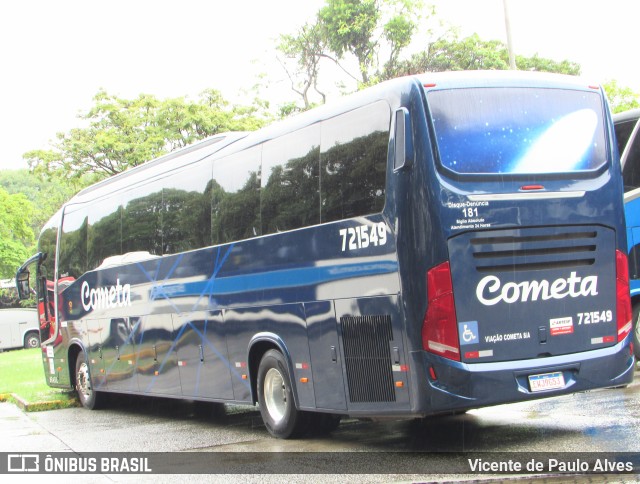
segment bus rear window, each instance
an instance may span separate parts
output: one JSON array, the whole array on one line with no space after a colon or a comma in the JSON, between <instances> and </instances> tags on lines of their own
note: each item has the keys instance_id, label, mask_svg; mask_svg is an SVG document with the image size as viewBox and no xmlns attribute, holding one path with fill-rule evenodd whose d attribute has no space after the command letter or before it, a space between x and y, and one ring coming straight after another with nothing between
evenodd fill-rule
<instances>
[{"instance_id":1,"label":"bus rear window","mask_svg":"<svg viewBox=\"0 0 640 484\"><path fill-rule=\"evenodd\" d=\"M497 174L506 175L587 172L598 169L606 163L606 152L600 95L595 92L559 89L531 88L468 88L428 92L428 102L436 136L440 162L444 168L459 174Z\"/></svg>"}]
</instances>

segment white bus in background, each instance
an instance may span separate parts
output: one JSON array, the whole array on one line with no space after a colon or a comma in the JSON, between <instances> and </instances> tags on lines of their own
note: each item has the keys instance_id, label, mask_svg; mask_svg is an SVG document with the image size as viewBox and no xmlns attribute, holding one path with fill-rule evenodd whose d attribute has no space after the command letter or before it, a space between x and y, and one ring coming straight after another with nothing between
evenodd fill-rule
<instances>
[{"instance_id":1,"label":"white bus in background","mask_svg":"<svg viewBox=\"0 0 640 484\"><path fill-rule=\"evenodd\" d=\"M16 348L36 348L40 346L39 329L38 325L37 312L36 308L15 308L11 309L0 309L0 351Z\"/></svg>"}]
</instances>

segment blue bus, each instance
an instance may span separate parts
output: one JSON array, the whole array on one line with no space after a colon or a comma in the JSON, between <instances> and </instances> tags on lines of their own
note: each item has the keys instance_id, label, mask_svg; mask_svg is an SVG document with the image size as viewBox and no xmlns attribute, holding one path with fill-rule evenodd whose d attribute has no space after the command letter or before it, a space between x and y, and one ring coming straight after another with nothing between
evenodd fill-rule
<instances>
[{"instance_id":1,"label":"blue bus","mask_svg":"<svg viewBox=\"0 0 640 484\"><path fill-rule=\"evenodd\" d=\"M629 253L629 265L630 287L634 325L633 332L634 336L633 340L636 359L640 359L640 325L638 321L640 314L640 136L638 132L640 128L640 109L634 109L613 115L614 126L618 148L620 155L623 176L625 217L627 226L627 237Z\"/></svg>"},{"instance_id":2,"label":"blue bus","mask_svg":"<svg viewBox=\"0 0 640 484\"><path fill-rule=\"evenodd\" d=\"M390 81L252 133L219 135L86 188L65 204L41 231L38 252L17 271L19 292L29 292L29 266L34 263L41 314L43 362L47 381L52 387L75 388L84 407L99 408L106 394L139 394L222 403L258 405L266 428L276 438L296 437L310 430L332 430L342 417L422 417L630 383L634 371L627 255L620 166L613 139L613 126L603 91L576 78L525 73L479 72L420 75Z\"/></svg>"}]
</instances>

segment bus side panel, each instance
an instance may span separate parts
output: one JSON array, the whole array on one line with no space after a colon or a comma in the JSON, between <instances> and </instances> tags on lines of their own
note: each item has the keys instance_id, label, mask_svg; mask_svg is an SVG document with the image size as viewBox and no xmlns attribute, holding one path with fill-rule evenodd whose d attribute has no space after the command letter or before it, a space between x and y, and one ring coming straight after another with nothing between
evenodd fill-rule
<instances>
[{"instance_id":1,"label":"bus side panel","mask_svg":"<svg viewBox=\"0 0 640 484\"><path fill-rule=\"evenodd\" d=\"M216 311L204 311L183 315L174 315L174 324L178 328L175 344L177 348L178 362L183 395L187 397L233 400L233 389L231 379L231 370L229 362L225 336L223 330L223 320L222 311Z\"/></svg>"},{"instance_id":2,"label":"bus side panel","mask_svg":"<svg viewBox=\"0 0 640 484\"><path fill-rule=\"evenodd\" d=\"M140 317L119 317L106 320L106 338L103 350L104 362L107 381L107 385L110 391L123 392L137 392L139 388L137 383L135 361L136 357L135 338L140 321Z\"/></svg>"},{"instance_id":3,"label":"bus side panel","mask_svg":"<svg viewBox=\"0 0 640 484\"><path fill-rule=\"evenodd\" d=\"M289 360L292 383L297 392L297 398L298 408L315 409L315 399L311 377L309 348L307 340L307 330L303 304L283 304L283 305L230 309L224 311L224 325L227 342L230 363L236 369L236 373L248 374L249 364L247 360L249 347L252 339L257 335L277 335L284 345L285 358ZM233 378L234 400L248 403L251 399L249 379ZM299 383L301 378L308 378L308 383Z\"/></svg>"},{"instance_id":4,"label":"bus side panel","mask_svg":"<svg viewBox=\"0 0 640 484\"><path fill-rule=\"evenodd\" d=\"M166 313L164 314L154 314L146 315L140 318L138 328L134 330L136 351L135 359L138 388L140 392L174 396L182 395L181 378L181 371L179 371L179 359L176 344L176 338L177 334L174 315Z\"/></svg>"},{"instance_id":5,"label":"bus side panel","mask_svg":"<svg viewBox=\"0 0 640 484\"><path fill-rule=\"evenodd\" d=\"M88 343L86 347L88 355L93 387L97 390L107 390L106 370L104 366L103 350L105 333L106 320L102 319L90 319L86 321Z\"/></svg>"},{"instance_id":6,"label":"bus side panel","mask_svg":"<svg viewBox=\"0 0 640 484\"><path fill-rule=\"evenodd\" d=\"M343 371L343 360L339 345L338 330L333 301L323 301L314 303L305 304L305 310L308 330L309 346L311 358L311 365L317 409L347 410Z\"/></svg>"}]
</instances>

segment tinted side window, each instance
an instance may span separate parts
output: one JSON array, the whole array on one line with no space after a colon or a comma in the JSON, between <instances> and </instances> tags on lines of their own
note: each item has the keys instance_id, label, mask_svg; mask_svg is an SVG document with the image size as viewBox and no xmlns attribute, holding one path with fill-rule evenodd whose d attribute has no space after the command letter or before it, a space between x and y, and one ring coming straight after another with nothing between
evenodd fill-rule
<instances>
[{"instance_id":1,"label":"tinted side window","mask_svg":"<svg viewBox=\"0 0 640 484\"><path fill-rule=\"evenodd\" d=\"M262 156L262 182L261 209L263 234L269 234L318 224L320 220L319 189L320 125L316 124L265 143Z\"/></svg>"},{"instance_id":2,"label":"tinted side window","mask_svg":"<svg viewBox=\"0 0 640 484\"><path fill-rule=\"evenodd\" d=\"M635 139L631 142L634 143L629 147L629 151L623 170L623 179L625 192L635 189L640 187L640 136L636 135Z\"/></svg>"},{"instance_id":3,"label":"tinted side window","mask_svg":"<svg viewBox=\"0 0 640 484\"><path fill-rule=\"evenodd\" d=\"M88 214L88 262L89 270L93 270L100 266L107 257L122 254L122 246L121 242L122 232L122 211L117 199L115 197L110 199L102 200L89 208Z\"/></svg>"},{"instance_id":4,"label":"tinted side window","mask_svg":"<svg viewBox=\"0 0 640 484\"><path fill-rule=\"evenodd\" d=\"M77 279L87 271L87 229L88 223L86 213L83 207L77 208L72 206L66 208L63 218L62 232L60 244L59 273L60 278L68 277L74 280Z\"/></svg>"},{"instance_id":5,"label":"tinted side window","mask_svg":"<svg viewBox=\"0 0 640 484\"><path fill-rule=\"evenodd\" d=\"M384 205L387 156L390 121L390 107L384 102L377 102L323 122L321 137L321 167L320 172L321 194L321 222L327 222L380 212Z\"/></svg>"},{"instance_id":6,"label":"tinted side window","mask_svg":"<svg viewBox=\"0 0 640 484\"><path fill-rule=\"evenodd\" d=\"M139 251L147 251L153 255L162 255L162 212L163 204L161 187L157 182L137 187L123 194L122 235L122 254Z\"/></svg>"},{"instance_id":7,"label":"tinted side window","mask_svg":"<svg viewBox=\"0 0 640 484\"><path fill-rule=\"evenodd\" d=\"M637 120L631 120L627 121L621 122L615 124L615 132L618 150L621 157L627 143L636 124Z\"/></svg>"},{"instance_id":8,"label":"tinted side window","mask_svg":"<svg viewBox=\"0 0 640 484\"><path fill-rule=\"evenodd\" d=\"M174 172L163 182L162 235L162 254L167 255L196 249L211 245L211 181L212 167L210 163L192 165L180 172Z\"/></svg>"},{"instance_id":9,"label":"tinted side window","mask_svg":"<svg viewBox=\"0 0 640 484\"><path fill-rule=\"evenodd\" d=\"M229 156L214 162L211 192L212 198L212 238L214 244L225 243L253 237L259 235L261 231L260 210L260 185L261 145Z\"/></svg>"}]
</instances>

